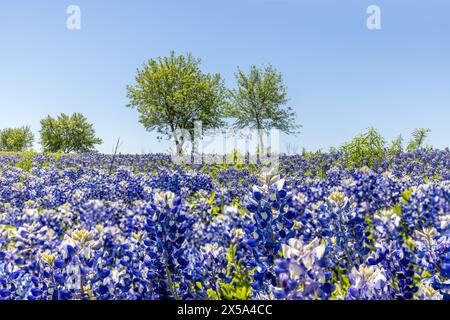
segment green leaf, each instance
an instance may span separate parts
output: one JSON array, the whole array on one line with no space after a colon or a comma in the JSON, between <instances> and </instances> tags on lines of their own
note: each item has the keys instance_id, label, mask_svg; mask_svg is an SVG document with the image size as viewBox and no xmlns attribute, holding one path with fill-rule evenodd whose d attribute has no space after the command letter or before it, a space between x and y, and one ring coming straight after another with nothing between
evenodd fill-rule
<instances>
[{"instance_id":1,"label":"green leaf","mask_svg":"<svg viewBox=\"0 0 450 320\"><path fill-rule=\"evenodd\" d=\"M413 191L413 189L411 188L406 190L402 193L401 197L401 201L404 203L408 203L408 201L412 195Z\"/></svg>"}]
</instances>

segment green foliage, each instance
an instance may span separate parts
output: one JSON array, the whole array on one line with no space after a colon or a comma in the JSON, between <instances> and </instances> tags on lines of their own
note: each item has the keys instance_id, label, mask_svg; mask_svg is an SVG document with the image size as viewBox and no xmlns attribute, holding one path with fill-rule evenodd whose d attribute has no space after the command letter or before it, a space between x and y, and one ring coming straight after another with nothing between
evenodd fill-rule
<instances>
[{"instance_id":1,"label":"green foliage","mask_svg":"<svg viewBox=\"0 0 450 320\"><path fill-rule=\"evenodd\" d=\"M52 156L54 160L55 163L59 163L62 155L62 153L58 152L60 153L56 153L52 154Z\"/></svg>"},{"instance_id":2,"label":"green foliage","mask_svg":"<svg viewBox=\"0 0 450 320\"><path fill-rule=\"evenodd\" d=\"M387 146L384 137L373 128L369 128L366 133L358 135L352 139L352 141L343 145L340 149L344 156L347 167L354 167L358 168L364 166L373 167L376 161L379 163L384 160L394 156L404 151L403 144L404 138L400 135L396 138ZM411 152L423 148L424 143L427 136L430 131L429 129L420 128L414 130L412 137L407 146L406 151Z\"/></svg>"},{"instance_id":3,"label":"green foliage","mask_svg":"<svg viewBox=\"0 0 450 320\"><path fill-rule=\"evenodd\" d=\"M348 290L351 286L351 284L349 280L349 276L346 274L344 274L344 268L338 266L333 274L333 279L336 279L335 284L335 289L332 294L330 300L337 300L341 299L347 295Z\"/></svg>"},{"instance_id":4,"label":"green foliage","mask_svg":"<svg viewBox=\"0 0 450 320\"><path fill-rule=\"evenodd\" d=\"M233 149L231 152L226 155L226 163L229 164L234 164L236 165L245 163L245 155L241 153L238 149Z\"/></svg>"},{"instance_id":5,"label":"green foliage","mask_svg":"<svg viewBox=\"0 0 450 320\"><path fill-rule=\"evenodd\" d=\"M230 283L220 282L220 295L223 299L228 300L248 300L251 298L252 290L250 285L251 277L247 273L245 268L235 259L236 253L236 246L232 244L228 250L227 255L227 260L228 264L227 271L227 278L232 276L232 280Z\"/></svg>"},{"instance_id":6,"label":"green foliage","mask_svg":"<svg viewBox=\"0 0 450 320\"><path fill-rule=\"evenodd\" d=\"M26 152L22 154L20 158L15 165L15 167L19 168L27 172L30 172L33 167L34 163L34 159L35 153L33 152Z\"/></svg>"},{"instance_id":7,"label":"green foliage","mask_svg":"<svg viewBox=\"0 0 450 320\"><path fill-rule=\"evenodd\" d=\"M328 153L333 154L335 154L339 151L334 147L330 147Z\"/></svg>"},{"instance_id":8,"label":"green foliage","mask_svg":"<svg viewBox=\"0 0 450 320\"><path fill-rule=\"evenodd\" d=\"M390 208L399 216L402 216L402 208L400 203L398 203L394 206Z\"/></svg>"},{"instance_id":9,"label":"green foliage","mask_svg":"<svg viewBox=\"0 0 450 320\"><path fill-rule=\"evenodd\" d=\"M61 152L65 153L74 152L85 152L92 151L95 145L102 143L102 140L95 135L95 130L93 129L93 125L88 122L85 116L79 113L75 113L70 116L63 113L56 118L53 118L49 116L41 121L41 128L40 133L42 146L45 152Z\"/></svg>"},{"instance_id":10,"label":"green foliage","mask_svg":"<svg viewBox=\"0 0 450 320\"><path fill-rule=\"evenodd\" d=\"M413 131L412 135L412 139L408 142L407 149L408 152L412 152L417 150L423 147L426 139L431 130L426 128L418 128Z\"/></svg>"},{"instance_id":11,"label":"green foliage","mask_svg":"<svg viewBox=\"0 0 450 320\"><path fill-rule=\"evenodd\" d=\"M392 141L389 150L389 155L394 156L402 152L403 150L403 139L402 135L399 135L397 138Z\"/></svg>"},{"instance_id":12,"label":"green foliage","mask_svg":"<svg viewBox=\"0 0 450 320\"><path fill-rule=\"evenodd\" d=\"M25 126L18 128L8 128L0 131L0 151L13 152L22 152L26 151L31 148L34 140L34 136L29 126Z\"/></svg>"},{"instance_id":13,"label":"green foliage","mask_svg":"<svg viewBox=\"0 0 450 320\"><path fill-rule=\"evenodd\" d=\"M402 192L402 194L400 200L401 202L407 204L411 196L412 196L413 190L414 189L410 188Z\"/></svg>"},{"instance_id":14,"label":"green foliage","mask_svg":"<svg viewBox=\"0 0 450 320\"><path fill-rule=\"evenodd\" d=\"M160 135L174 138L177 148L177 153L181 153L182 147L185 142L179 131L184 129L189 131L193 139L194 121L201 121L203 129L217 128L225 125L222 119L223 109L226 104L227 92L220 74L213 75L202 72L199 67L200 61L189 54L185 55L176 55L172 51L170 56L149 60L140 71L138 68L134 86L127 86L129 102L128 107L137 109L140 115L140 123L149 131L156 130Z\"/></svg>"},{"instance_id":15,"label":"green foliage","mask_svg":"<svg viewBox=\"0 0 450 320\"><path fill-rule=\"evenodd\" d=\"M385 138L373 128L369 128L366 133L358 135L352 139L352 141L343 145L340 149L344 156L347 166L359 168L365 166L373 167L376 161L381 162L385 154Z\"/></svg>"},{"instance_id":16,"label":"green foliage","mask_svg":"<svg viewBox=\"0 0 450 320\"><path fill-rule=\"evenodd\" d=\"M227 111L227 116L237 119L234 125L237 128L253 128L259 131L260 139L259 144L264 150L262 131L274 128L288 134L294 134L298 133L299 126L295 124L295 114L291 107L285 107L288 101L287 96L287 87L283 84L282 74L270 65L263 68L259 68L255 66L251 66L248 76L239 68L236 74L237 88L231 91L231 103L230 107Z\"/></svg>"},{"instance_id":17,"label":"green foliage","mask_svg":"<svg viewBox=\"0 0 450 320\"><path fill-rule=\"evenodd\" d=\"M397 214L397 215L401 217L403 215L403 211L402 206L408 204L411 197L413 193L413 188L409 188L409 189L404 190L399 198L399 202L395 205L390 208ZM407 245L409 243L407 235L408 228L409 229L406 223L402 220L401 219L400 226L400 233L404 240Z\"/></svg>"}]
</instances>

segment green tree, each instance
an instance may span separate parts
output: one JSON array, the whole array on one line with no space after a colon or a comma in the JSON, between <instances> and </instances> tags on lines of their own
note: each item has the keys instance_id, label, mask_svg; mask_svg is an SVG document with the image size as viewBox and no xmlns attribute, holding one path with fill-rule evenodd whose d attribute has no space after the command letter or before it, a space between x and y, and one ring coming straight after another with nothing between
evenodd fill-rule
<instances>
[{"instance_id":1,"label":"green tree","mask_svg":"<svg viewBox=\"0 0 450 320\"><path fill-rule=\"evenodd\" d=\"M127 106L131 108L136 108L140 115L139 122L149 131L155 130L162 136L172 137L175 141L178 154L182 154L182 148L185 141L183 135L179 134L181 130L188 130L194 139L194 123L201 120L203 129L217 128L223 126L223 109L226 104L227 91L220 74L211 74L203 73L200 68L200 60L195 58L191 54L183 55L176 55L172 51L170 56L151 59L145 64L142 69L138 69L135 79L135 84L127 87L129 102Z\"/></svg>"},{"instance_id":2,"label":"green tree","mask_svg":"<svg viewBox=\"0 0 450 320\"><path fill-rule=\"evenodd\" d=\"M26 151L31 148L34 140L34 136L29 126L25 126L18 128L8 128L0 131L0 151L18 152L22 152Z\"/></svg>"},{"instance_id":3,"label":"green tree","mask_svg":"<svg viewBox=\"0 0 450 320\"><path fill-rule=\"evenodd\" d=\"M424 128L418 128L413 131L412 135L412 139L408 142L407 149L408 152L412 152L421 148L422 148L425 141L428 135L431 131L430 129Z\"/></svg>"},{"instance_id":4,"label":"green tree","mask_svg":"<svg viewBox=\"0 0 450 320\"><path fill-rule=\"evenodd\" d=\"M270 65L262 67L251 66L249 74L245 74L239 67L235 75L237 82L237 89L231 90L231 104L227 115L236 119L234 124L235 128L249 128L258 130L260 150L264 150L263 137L265 130L276 129L288 134L297 134L299 127L295 122L295 114L290 107L286 106L288 101L287 94L287 88L283 82L282 74Z\"/></svg>"},{"instance_id":5,"label":"green tree","mask_svg":"<svg viewBox=\"0 0 450 320\"><path fill-rule=\"evenodd\" d=\"M79 113L75 113L70 116L63 113L56 118L49 116L41 121L41 128L40 133L42 146L45 152L62 152L66 153L73 152L85 152L92 151L95 145L102 143L102 140L95 135L95 130L93 129L93 125L88 122L85 116Z\"/></svg>"}]
</instances>

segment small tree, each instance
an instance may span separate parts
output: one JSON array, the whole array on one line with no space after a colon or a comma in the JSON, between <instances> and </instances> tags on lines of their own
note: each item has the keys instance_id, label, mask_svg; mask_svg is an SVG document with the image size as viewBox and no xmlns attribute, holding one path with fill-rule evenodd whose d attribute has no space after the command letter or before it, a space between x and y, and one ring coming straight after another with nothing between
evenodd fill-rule
<instances>
[{"instance_id":1,"label":"small tree","mask_svg":"<svg viewBox=\"0 0 450 320\"><path fill-rule=\"evenodd\" d=\"M428 135L431 131L430 129L424 128L418 128L413 131L412 135L412 139L408 142L407 149L408 152L412 152L421 148L422 148L425 141Z\"/></svg>"},{"instance_id":2,"label":"small tree","mask_svg":"<svg viewBox=\"0 0 450 320\"><path fill-rule=\"evenodd\" d=\"M34 136L29 126L26 126L18 128L8 128L0 131L0 151L18 152L22 152L26 151L31 148L34 140Z\"/></svg>"},{"instance_id":3,"label":"small tree","mask_svg":"<svg viewBox=\"0 0 450 320\"><path fill-rule=\"evenodd\" d=\"M128 107L137 109L140 115L140 123L149 131L156 130L160 135L174 138L178 154L182 154L182 148L185 141L183 136L179 134L179 130L188 130L193 138L195 121L201 121L203 129L217 128L223 125L222 118L223 114L222 110L226 103L226 91L223 80L219 74L214 75L203 73L199 67L200 61L189 54L185 55L176 55L172 51L170 56L149 60L137 74L134 86L127 86L129 102Z\"/></svg>"},{"instance_id":4,"label":"small tree","mask_svg":"<svg viewBox=\"0 0 450 320\"><path fill-rule=\"evenodd\" d=\"M53 118L49 116L41 121L41 128L40 133L42 146L45 152L62 152L66 153L73 152L85 152L92 151L95 145L102 143L102 140L96 136L93 127L81 113L75 113L70 116L63 113L56 118Z\"/></svg>"},{"instance_id":5,"label":"small tree","mask_svg":"<svg viewBox=\"0 0 450 320\"><path fill-rule=\"evenodd\" d=\"M251 128L258 129L260 150L264 150L263 137L264 130L269 130L274 128L288 134L296 134L299 127L295 123L295 114L290 107L285 106L288 102L287 95L287 87L283 84L282 74L275 69L270 64L262 69L252 65L248 75L238 68L236 75L237 83L237 89L231 90L231 107L228 113L229 116L236 119L234 126L237 128Z\"/></svg>"}]
</instances>

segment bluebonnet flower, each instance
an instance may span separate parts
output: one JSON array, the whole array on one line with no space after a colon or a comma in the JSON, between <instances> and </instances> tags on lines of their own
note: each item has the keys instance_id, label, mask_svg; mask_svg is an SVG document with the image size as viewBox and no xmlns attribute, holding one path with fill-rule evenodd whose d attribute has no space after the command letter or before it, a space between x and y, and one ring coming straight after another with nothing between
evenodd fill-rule
<instances>
[{"instance_id":1,"label":"bluebonnet flower","mask_svg":"<svg viewBox=\"0 0 450 320\"><path fill-rule=\"evenodd\" d=\"M369 266L361 265L357 268L353 267L349 275L351 286L348 291L347 299L381 299L385 296L386 284L387 278L384 270L376 266Z\"/></svg>"},{"instance_id":2,"label":"bluebonnet flower","mask_svg":"<svg viewBox=\"0 0 450 320\"><path fill-rule=\"evenodd\" d=\"M309 243L304 243L300 240L292 238L287 243L282 245L283 258L276 260L276 264L275 271L278 275L278 285L274 288L273 293L274 297L278 299L325 299L329 298L334 290L334 285L330 281L332 276L331 269L327 269L326 257L327 249L325 244L320 239L316 238Z\"/></svg>"},{"instance_id":3,"label":"bluebonnet flower","mask_svg":"<svg viewBox=\"0 0 450 320\"><path fill-rule=\"evenodd\" d=\"M309 155L281 156L279 172L264 171L261 164L236 166L173 164L168 155L118 155L111 166L111 156L94 153L75 155L34 155L31 168L22 168L19 155L0 155L0 299L217 299L223 297L265 299L450 299L450 184L450 154L448 150L420 150L412 153L401 153L381 160L371 168L352 169L344 166L340 152Z\"/></svg>"}]
</instances>

